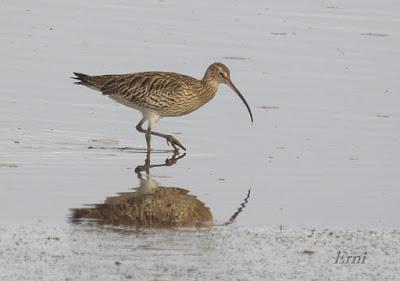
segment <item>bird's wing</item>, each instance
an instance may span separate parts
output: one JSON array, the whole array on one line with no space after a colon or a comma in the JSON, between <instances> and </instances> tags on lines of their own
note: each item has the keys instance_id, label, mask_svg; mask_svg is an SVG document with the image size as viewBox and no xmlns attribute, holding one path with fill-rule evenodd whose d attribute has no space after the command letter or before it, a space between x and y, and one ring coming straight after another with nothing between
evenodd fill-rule
<instances>
[{"instance_id":1,"label":"bird's wing","mask_svg":"<svg viewBox=\"0 0 400 281\"><path fill-rule=\"evenodd\" d=\"M173 99L180 93L186 89L186 83L181 75L167 72L140 72L142 73L137 73L115 76L107 80L99 90L105 95L114 96L136 104L148 107L156 106L160 107L160 99Z\"/></svg>"}]
</instances>

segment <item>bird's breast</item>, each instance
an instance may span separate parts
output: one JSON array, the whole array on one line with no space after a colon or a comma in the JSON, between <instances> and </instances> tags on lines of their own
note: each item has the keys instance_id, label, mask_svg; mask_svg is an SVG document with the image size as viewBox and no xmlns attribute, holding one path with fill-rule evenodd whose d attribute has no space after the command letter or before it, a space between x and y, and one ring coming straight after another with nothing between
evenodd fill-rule
<instances>
[{"instance_id":1,"label":"bird's breast","mask_svg":"<svg viewBox=\"0 0 400 281\"><path fill-rule=\"evenodd\" d=\"M179 98L176 99L174 103L168 109L167 107L163 116L168 117L172 117L185 115L193 112L201 107L207 103L216 95L217 89L210 89L206 90L204 89L200 89L197 91L190 90L182 93Z\"/></svg>"}]
</instances>

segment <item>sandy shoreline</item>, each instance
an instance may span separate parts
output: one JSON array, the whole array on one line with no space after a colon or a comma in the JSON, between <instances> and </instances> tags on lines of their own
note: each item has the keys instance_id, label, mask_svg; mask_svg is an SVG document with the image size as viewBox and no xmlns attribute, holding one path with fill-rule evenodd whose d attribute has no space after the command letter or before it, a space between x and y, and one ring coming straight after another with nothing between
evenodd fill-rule
<instances>
[{"instance_id":1,"label":"sandy shoreline","mask_svg":"<svg viewBox=\"0 0 400 281\"><path fill-rule=\"evenodd\" d=\"M376 280L374 276L379 276L380 280L396 280L400 269L399 248L400 234L398 230L377 230L359 229L355 230L323 229L314 229L267 227L254 228L218 227L211 230L175 230L130 232L126 230L114 230L86 225L72 225L64 227L50 227L40 223L35 225L0 227L1 280L109 280L142 280L146 279L177 280L202 280L218 278L222 280L258 280L262 279L285 280L323 279L328 280ZM338 251L346 251L354 255L368 253L364 264L335 264Z\"/></svg>"}]
</instances>

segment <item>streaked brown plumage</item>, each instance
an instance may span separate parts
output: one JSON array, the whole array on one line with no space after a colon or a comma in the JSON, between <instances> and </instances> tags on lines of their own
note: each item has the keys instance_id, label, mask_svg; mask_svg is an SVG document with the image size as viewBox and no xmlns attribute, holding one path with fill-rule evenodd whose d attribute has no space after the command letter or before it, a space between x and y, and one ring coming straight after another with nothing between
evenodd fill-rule
<instances>
[{"instance_id":1,"label":"streaked brown plumage","mask_svg":"<svg viewBox=\"0 0 400 281\"><path fill-rule=\"evenodd\" d=\"M231 87L239 96L246 106L253 122L252 114L246 101L231 81L229 69L221 63L213 63L208 68L202 80L200 80L184 75L171 72L142 72L127 74L105 75L91 76L80 73L74 73L77 77L71 77L80 81L74 83L85 86L101 92L105 95L120 103L138 110L143 113L143 117L136 127L139 132L146 133L147 148L150 150L150 144L151 134L165 138L173 147L176 151L179 147L186 150L184 146L173 136L152 131L152 127L160 118L181 116L192 112L204 105L214 97L218 89L219 84L224 83ZM142 124L148 120L148 126L147 130L143 129Z\"/></svg>"}]
</instances>

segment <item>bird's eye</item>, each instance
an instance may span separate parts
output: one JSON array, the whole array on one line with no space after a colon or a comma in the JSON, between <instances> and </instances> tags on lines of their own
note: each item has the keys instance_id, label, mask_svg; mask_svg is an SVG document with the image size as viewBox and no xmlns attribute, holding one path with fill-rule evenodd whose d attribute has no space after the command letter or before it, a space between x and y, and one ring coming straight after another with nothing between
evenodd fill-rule
<instances>
[{"instance_id":1,"label":"bird's eye","mask_svg":"<svg viewBox=\"0 0 400 281\"><path fill-rule=\"evenodd\" d=\"M223 77L224 76L223 72L219 72L219 75Z\"/></svg>"}]
</instances>

